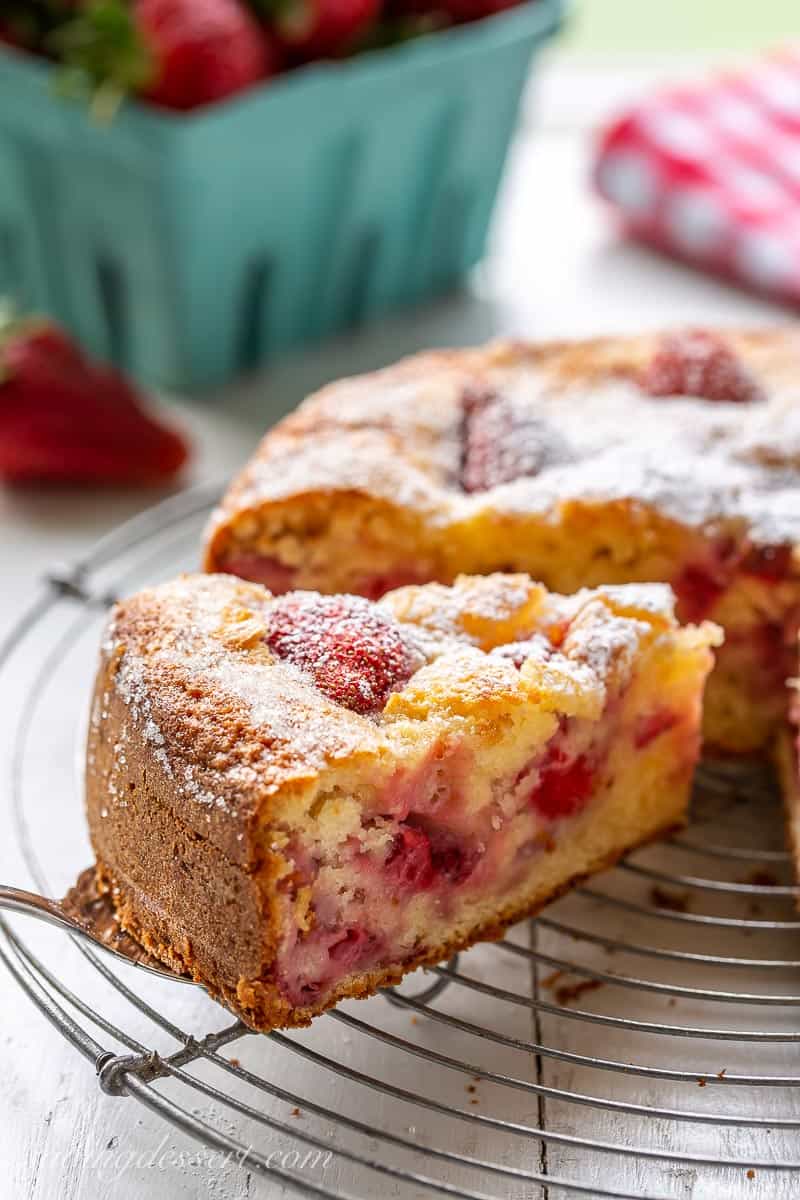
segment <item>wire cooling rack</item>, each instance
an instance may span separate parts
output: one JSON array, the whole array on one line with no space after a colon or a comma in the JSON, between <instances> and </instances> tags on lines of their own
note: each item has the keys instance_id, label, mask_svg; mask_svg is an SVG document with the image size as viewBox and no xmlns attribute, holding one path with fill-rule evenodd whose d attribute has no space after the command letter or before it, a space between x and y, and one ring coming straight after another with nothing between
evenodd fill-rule
<instances>
[{"instance_id":1,"label":"wire cooling rack","mask_svg":"<svg viewBox=\"0 0 800 1200\"><path fill-rule=\"evenodd\" d=\"M104 1092L138 1102L208 1146L232 1155L272 1181L268 1192L364 1200L375 1196L522 1197L791 1197L800 1186L800 915L782 835L781 808L769 780L757 772L704 767L694 795L692 823L683 834L635 854L492 944L479 947L370 1001L345 1004L304 1030L255 1036L194 987L155 978L20 918L0 921L0 956L22 989L94 1068ZM199 533L217 492L195 488L152 509L106 537L80 565L53 571L0 649L0 692L15 692L8 755L11 824L22 861L39 890L60 896L89 861L75 761L81 756L83 698L88 694L103 613L114 596L195 566Z\"/></svg>"}]
</instances>

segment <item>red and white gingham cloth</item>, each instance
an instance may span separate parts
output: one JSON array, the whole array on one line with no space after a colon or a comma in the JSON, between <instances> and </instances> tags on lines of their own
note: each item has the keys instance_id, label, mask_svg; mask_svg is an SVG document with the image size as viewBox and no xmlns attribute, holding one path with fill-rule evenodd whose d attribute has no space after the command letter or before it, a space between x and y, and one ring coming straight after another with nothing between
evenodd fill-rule
<instances>
[{"instance_id":1,"label":"red and white gingham cloth","mask_svg":"<svg viewBox=\"0 0 800 1200\"><path fill-rule=\"evenodd\" d=\"M698 84L677 86L656 92L622 115L602 134L595 166L595 183L602 196L611 203L633 235L705 269L727 275L750 287L800 304L800 45L779 51L743 71L728 73Z\"/></svg>"}]
</instances>

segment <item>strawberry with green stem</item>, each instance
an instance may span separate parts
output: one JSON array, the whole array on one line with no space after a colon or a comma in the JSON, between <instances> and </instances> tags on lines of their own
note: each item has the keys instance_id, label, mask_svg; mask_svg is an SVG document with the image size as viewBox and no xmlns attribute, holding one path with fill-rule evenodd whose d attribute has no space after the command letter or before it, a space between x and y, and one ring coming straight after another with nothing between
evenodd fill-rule
<instances>
[{"instance_id":1,"label":"strawberry with green stem","mask_svg":"<svg viewBox=\"0 0 800 1200\"><path fill-rule=\"evenodd\" d=\"M229 97L274 74L279 65L275 41L240 0L106 0L82 0L80 11L53 36L52 45L72 78L93 92L98 109L107 111L126 93L133 92L169 109L188 110Z\"/></svg>"}]
</instances>

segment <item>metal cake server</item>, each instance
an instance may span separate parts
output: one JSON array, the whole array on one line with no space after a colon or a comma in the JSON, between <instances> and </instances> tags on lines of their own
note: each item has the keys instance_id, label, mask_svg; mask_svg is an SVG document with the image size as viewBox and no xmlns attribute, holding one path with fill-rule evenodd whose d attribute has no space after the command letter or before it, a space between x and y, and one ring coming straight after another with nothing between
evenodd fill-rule
<instances>
[{"instance_id":1,"label":"metal cake server","mask_svg":"<svg viewBox=\"0 0 800 1200\"><path fill-rule=\"evenodd\" d=\"M110 897L97 893L93 868L86 868L62 900L51 899L34 892L6 885L0 885L0 908L34 917L80 938L128 963L154 974L184 983L195 983L190 976L179 973L149 954L119 925Z\"/></svg>"}]
</instances>

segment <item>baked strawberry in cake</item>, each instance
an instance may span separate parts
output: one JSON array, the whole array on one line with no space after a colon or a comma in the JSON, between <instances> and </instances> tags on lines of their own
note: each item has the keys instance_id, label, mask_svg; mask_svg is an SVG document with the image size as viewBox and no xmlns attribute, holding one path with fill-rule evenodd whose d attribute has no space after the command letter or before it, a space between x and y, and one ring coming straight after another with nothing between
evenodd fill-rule
<instances>
[{"instance_id":1,"label":"baked strawberry in cake","mask_svg":"<svg viewBox=\"0 0 800 1200\"><path fill-rule=\"evenodd\" d=\"M141 593L114 609L103 646L87 745L87 808L101 889L110 891L122 926L162 960L191 974L257 1029L303 1024L341 998L369 995L419 964L436 962L536 910L578 878L683 822L699 741L701 695L720 633L713 625L679 628L668 588L657 586L610 587L558 597L523 575L497 575L395 590L377 604L360 597L295 591L278 598L259 585L220 575L192 576Z\"/></svg>"},{"instance_id":2,"label":"baked strawberry in cake","mask_svg":"<svg viewBox=\"0 0 800 1200\"><path fill-rule=\"evenodd\" d=\"M423 354L376 373L334 384L310 399L271 432L231 488L208 528L205 567L263 581L276 592L295 587L376 595L407 582L452 581L459 572L524 571L562 593L606 583L662 581L673 585L681 621L715 620L727 633L707 693L703 728L709 748L738 753L759 752L786 716L786 678L796 673L796 633L800 608L800 337L795 329L738 333L686 330L668 334L537 345L498 343L482 349Z\"/></svg>"}]
</instances>

